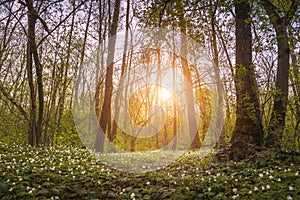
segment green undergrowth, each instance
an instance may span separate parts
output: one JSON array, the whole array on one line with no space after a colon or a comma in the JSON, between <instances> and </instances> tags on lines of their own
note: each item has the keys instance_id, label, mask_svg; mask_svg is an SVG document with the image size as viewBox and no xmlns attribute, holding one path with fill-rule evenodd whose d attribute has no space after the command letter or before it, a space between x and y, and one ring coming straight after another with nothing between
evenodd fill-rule
<instances>
[{"instance_id":1,"label":"green undergrowth","mask_svg":"<svg viewBox=\"0 0 300 200\"><path fill-rule=\"evenodd\" d=\"M241 162L215 163L210 155L204 158L200 158L197 152L192 152L182 157L164 169L140 174L131 174L111 169L95 159L86 149L58 146L52 147L38 148L15 146L10 147L0 142L0 199L300 199L300 156L285 154L270 150L261 152Z\"/></svg>"}]
</instances>

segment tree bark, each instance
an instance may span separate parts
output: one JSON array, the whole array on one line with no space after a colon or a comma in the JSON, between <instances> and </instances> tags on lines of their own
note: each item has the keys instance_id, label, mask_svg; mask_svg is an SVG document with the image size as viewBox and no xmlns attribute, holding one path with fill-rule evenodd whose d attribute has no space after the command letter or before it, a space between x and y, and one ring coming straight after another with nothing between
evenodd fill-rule
<instances>
[{"instance_id":1,"label":"tree bark","mask_svg":"<svg viewBox=\"0 0 300 200\"><path fill-rule=\"evenodd\" d=\"M126 20L126 29L124 46L123 53L122 61L121 72L120 86L123 87L123 83L124 81L122 77L123 77L126 71L126 61L128 45L129 27L129 20L130 4L130 0L127 0ZM120 113L120 109L118 109L120 105L120 98L122 94L121 93L122 90L117 92L115 102L115 108L117 108L116 110L115 117L113 121L113 125L112 132L113 138L116 138L117 134L117 130L118 126L117 122L119 118Z\"/></svg>"},{"instance_id":2,"label":"tree bark","mask_svg":"<svg viewBox=\"0 0 300 200\"><path fill-rule=\"evenodd\" d=\"M183 72L183 74L186 80L186 89L185 94L187 102L188 121L188 125L190 134L191 143L190 148L193 149L200 148L201 146L198 130L196 116L194 105L194 98L193 91L192 78L191 73L188 67L188 63L186 59L187 57L187 48L186 31L187 33L186 21L184 17L184 10L180 0L179 2L178 9L178 16L180 20L179 23L181 33L183 34L181 38L181 54L182 58L181 61Z\"/></svg>"},{"instance_id":3,"label":"tree bark","mask_svg":"<svg viewBox=\"0 0 300 200\"><path fill-rule=\"evenodd\" d=\"M220 147L224 147L225 143L226 132L224 128L222 127L221 126L223 108L223 100L224 96L223 85L222 81L220 77L219 56L218 46L217 41L216 22L215 15L217 10L216 6L213 10L211 6L210 13L211 17L210 22L212 33L211 44L213 55L213 59L215 78L217 87L218 97L218 106L217 110L216 129L218 130L222 130L220 135L215 135L217 143L216 146ZM208 144L210 147L214 144ZM212 1L209 2L212 4Z\"/></svg>"},{"instance_id":4,"label":"tree bark","mask_svg":"<svg viewBox=\"0 0 300 200\"><path fill-rule=\"evenodd\" d=\"M100 119L100 126L103 132L103 134L100 133L98 133L96 137L95 150L97 152L103 152L104 150L104 139L103 135L104 133L105 135L107 131L108 133L108 137L110 141L112 141L116 138L111 133L111 102L113 86L112 78L113 76L113 66L114 54L115 50L116 36L119 18L120 2L120 0L116 0L114 8L113 20L110 28L108 46L109 55L108 53L107 63L108 65L105 78L105 82L104 101L102 107Z\"/></svg>"},{"instance_id":5,"label":"tree bark","mask_svg":"<svg viewBox=\"0 0 300 200\"><path fill-rule=\"evenodd\" d=\"M278 57L277 71L275 85L274 103L271 118L270 126L268 131L268 135L266 141L266 146L269 147L275 146L276 147L280 147L280 141L282 137L285 126L285 118L287 110L288 94L289 67L289 62L290 52L289 47L287 30L287 26L291 18L296 11L299 4L296 0L292 0L290 11L283 16L278 15L279 11L269 0L263 0L262 2L265 9L275 30L276 34Z\"/></svg>"},{"instance_id":6,"label":"tree bark","mask_svg":"<svg viewBox=\"0 0 300 200\"><path fill-rule=\"evenodd\" d=\"M58 108L58 117L57 121L56 134L57 132L56 138L58 138L62 131L61 128L61 123L64 111L65 101L66 94L67 90L68 77L68 73L70 65L71 49L72 40L73 36L74 27L75 15L75 11L72 15L72 19L67 46L65 61L61 66L63 74L61 74L62 78L62 86L60 89L59 101ZM52 143L54 140L54 135L52 135Z\"/></svg>"},{"instance_id":7,"label":"tree bark","mask_svg":"<svg viewBox=\"0 0 300 200\"><path fill-rule=\"evenodd\" d=\"M257 84L256 81L254 67L252 63L252 40L250 16L250 5L247 0L243 0L235 4L236 16L236 74L235 78L236 96L237 107L236 114L237 117L231 141L230 154L230 159L235 160L243 159L254 152L254 147L263 145L263 133L260 114Z\"/></svg>"},{"instance_id":8,"label":"tree bark","mask_svg":"<svg viewBox=\"0 0 300 200\"><path fill-rule=\"evenodd\" d=\"M42 133L42 128L44 108L44 103L43 80L43 68L40 62L39 57L37 51L37 47L35 37L35 25L38 18L38 14L35 10L33 6L33 0L27 0L26 3L28 11L28 33L27 56L27 67L28 79L30 90L30 99L31 103L30 114L30 128L28 137L28 141L30 145L35 146L39 146L40 140ZM36 97L36 93L35 89L33 75L34 77L33 70L33 61L34 59L37 81L38 106L38 110L37 111Z\"/></svg>"}]
</instances>

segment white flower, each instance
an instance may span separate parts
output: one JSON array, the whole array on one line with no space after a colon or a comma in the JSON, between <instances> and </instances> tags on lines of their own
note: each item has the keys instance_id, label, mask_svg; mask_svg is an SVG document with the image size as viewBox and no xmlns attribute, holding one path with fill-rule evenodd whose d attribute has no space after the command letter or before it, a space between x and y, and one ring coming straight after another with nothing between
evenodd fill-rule
<instances>
[{"instance_id":1,"label":"white flower","mask_svg":"<svg viewBox=\"0 0 300 200\"><path fill-rule=\"evenodd\" d=\"M262 186L262 190L265 190L265 188L266 187Z\"/></svg>"},{"instance_id":2,"label":"white flower","mask_svg":"<svg viewBox=\"0 0 300 200\"><path fill-rule=\"evenodd\" d=\"M186 187L186 190L189 191L191 189L188 187Z\"/></svg>"},{"instance_id":3,"label":"white flower","mask_svg":"<svg viewBox=\"0 0 300 200\"><path fill-rule=\"evenodd\" d=\"M238 194L231 197L233 198L234 199L235 199L240 195Z\"/></svg>"},{"instance_id":4,"label":"white flower","mask_svg":"<svg viewBox=\"0 0 300 200\"><path fill-rule=\"evenodd\" d=\"M259 190L258 189L255 185L254 190L255 191Z\"/></svg>"},{"instance_id":5,"label":"white flower","mask_svg":"<svg viewBox=\"0 0 300 200\"><path fill-rule=\"evenodd\" d=\"M291 191L295 189L291 186L289 186L289 190Z\"/></svg>"},{"instance_id":6,"label":"white flower","mask_svg":"<svg viewBox=\"0 0 300 200\"><path fill-rule=\"evenodd\" d=\"M261 172L259 175L260 178L263 178L263 174Z\"/></svg>"},{"instance_id":7,"label":"white flower","mask_svg":"<svg viewBox=\"0 0 300 200\"><path fill-rule=\"evenodd\" d=\"M273 176L271 175L270 174L269 179L273 179Z\"/></svg>"},{"instance_id":8,"label":"white flower","mask_svg":"<svg viewBox=\"0 0 300 200\"><path fill-rule=\"evenodd\" d=\"M237 191L237 188L233 188L232 191L235 193L237 193L238 189Z\"/></svg>"},{"instance_id":9,"label":"white flower","mask_svg":"<svg viewBox=\"0 0 300 200\"><path fill-rule=\"evenodd\" d=\"M252 194L252 191L251 190L247 193Z\"/></svg>"},{"instance_id":10,"label":"white flower","mask_svg":"<svg viewBox=\"0 0 300 200\"><path fill-rule=\"evenodd\" d=\"M295 176L298 176L299 174L298 170L295 174Z\"/></svg>"},{"instance_id":11,"label":"white flower","mask_svg":"<svg viewBox=\"0 0 300 200\"><path fill-rule=\"evenodd\" d=\"M278 182L281 182L281 180L282 179L278 178Z\"/></svg>"},{"instance_id":12,"label":"white flower","mask_svg":"<svg viewBox=\"0 0 300 200\"><path fill-rule=\"evenodd\" d=\"M288 195L290 196L287 196L287 200L292 200L293 199L292 196Z\"/></svg>"},{"instance_id":13,"label":"white flower","mask_svg":"<svg viewBox=\"0 0 300 200\"><path fill-rule=\"evenodd\" d=\"M270 189L270 185L266 185L266 189Z\"/></svg>"},{"instance_id":14,"label":"white flower","mask_svg":"<svg viewBox=\"0 0 300 200\"><path fill-rule=\"evenodd\" d=\"M134 199L135 197L135 193L131 193L130 198Z\"/></svg>"},{"instance_id":15,"label":"white flower","mask_svg":"<svg viewBox=\"0 0 300 200\"><path fill-rule=\"evenodd\" d=\"M208 192L212 191L211 190L210 186L208 189Z\"/></svg>"}]
</instances>

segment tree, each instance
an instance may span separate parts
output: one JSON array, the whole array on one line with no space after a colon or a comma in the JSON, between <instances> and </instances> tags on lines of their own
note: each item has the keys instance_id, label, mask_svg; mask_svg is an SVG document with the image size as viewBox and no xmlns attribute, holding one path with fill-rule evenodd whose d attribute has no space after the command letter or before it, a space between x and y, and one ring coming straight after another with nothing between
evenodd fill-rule
<instances>
[{"instance_id":1,"label":"tree","mask_svg":"<svg viewBox=\"0 0 300 200\"><path fill-rule=\"evenodd\" d=\"M35 146L39 146L40 140L42 133L42 127L44 111L44 100L43 77L43 67L40 61L39 56L37 51L37 47L35 35L35 26L38 18L42 21L37 12L34 8L33 4L33 0L26 0L26 4L28 11L28 26L27 33L28 37L27 50L27 67L28 79L30 90L30 99L31 103L30 116L30 127L29 131L28 140L29 144ZM37 89L35 88L33 66L33 60L35 65L36 75ZM36 89L38 96L38 105L36 102Z\"/></svg>"},{"instance_id":2,"label":"tree","mask_svg":"<svg viewBox=\"0 0 300 200\"><path fill-rule=\"evenodd\" d=\"M285 119L287 110L288 94L288 86L290 62L290 54L288 38L287 27L290 21L297 9L300 1L294 0L284 2L289 5L289 9L286 13L282 10L274 5L271 1L267 0L262 0L263 7L264 7L275 30L276 34L277 48L278 55L277 62L278 60L276 77L275 86L274 103L271 117L270 128L267 137L266 141L266 145L270 147L273 146L279 147L285 125Z\"/></svg>"},{"instance_id":3,"label":"tree","mask_svg":"<svg viewBox=\"0 0 300 200\"><path fill-rule=\"evenodd\" d=\"M115 48L117 28L118 28L119 15L120 7L120 0L116 0L114 8L113 20L111 24L109 34L108 49L109 53L107 59L107 63L108 65L105 77L105 87L104 100L101 111L100 120L100 126L103 132L103 133L98 132L97 137L96 135L95 150L97 152L103 152L104 148L104 137L103 137L106 132L108 132L108 136L111 142L112 141L116 138L111 133L111 103L113 87L113 83L112 79L113 73L113 64Z\"/></svg>"},{"instance_id":4,"label":"tree","mask_svg":"<svg viewBox=\"0 0 300 200\"><path fill-rule=\"evenodd\" d=\"M252 61L252 36L251 32L250 5L247 0L243 0L235 3L236 17L236 29L235 33L236 37L236 73L235 77L236 97L237 106L236 110L237 120L236 118L235 128L231 140L230 155L230 159L237 160L245 158L248 154L253 153L254 147L263 145L263 133L260 114L258 94L257 83L256 83L254 67Z\"/></svg>"},{"instance_id":5,"label":"tree","mask_svg":"<svg viewBox=\"0 0 300 200\"><path fill-rule=\"evenodd\" d=\"M187 59L186 61L187 55L187 43L186 36L187 32L186 21L184 15L184 10L181 1L178 1L177 13L179 20L179 27L182 34L181 41L181 54L182 58L181 61L183 72L183 74L187 82L186 85L187 83L185 94L187 101L188 123L190 135L191 143L191 148L193 149L198 148L202 147L201 146L198 130L194 105L194 100L192 87L192 80L191 73L189 69Z\"/></svg>"},{"instance_id":6,"label":"tree","mask_svg":"<svg viewBox=\"0 0 300 200\"><path fill-rule=\"evenodd\" d=\"M130 0L127 0L126 19L126 24L125 31L126 29L125 38L124 47L123 52L121 70L121 76L120 85L123 85L123 80L122 78L126 72L126 60L127 54L128 42L130 23L129 15L130 13ZM118 126L117 122L119 118L120 113L119 109L116 110L115 118L113 122L113 126L112 131L113 138L115 138L117 134L117 130ZM120 96L123 95L119 92L117 92L116 97L115 104L115 106L117 109L120 105Z\"/></svg>"}]
</instances>

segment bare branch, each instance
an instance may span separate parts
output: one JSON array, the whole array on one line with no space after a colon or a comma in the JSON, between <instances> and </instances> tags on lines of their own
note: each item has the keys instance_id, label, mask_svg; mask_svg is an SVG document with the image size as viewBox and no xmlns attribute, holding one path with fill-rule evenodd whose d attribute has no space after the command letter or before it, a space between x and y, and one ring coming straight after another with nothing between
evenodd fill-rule
<instances>
[{"instance_id":1,"label":"bare branch","mask_svg":"<svg viewBox=\"0 0 300 200\"><path fill-rule=\"evenodd\" d=\"M45 21L38 15L38 18L42 24L44 28L47 32L48 34L52 34L51 33Z\"/></svg>"},{"instance_id":2,"label":"bare branch","mask_svg":"<svg viewBox=\"0 0 300 200\"><path fill-rule=\"evenodd\" d=\"M1 83L0 86L0 91L6 99L10 101L15 107L16 105L16 107L25 118L28 122L28 117L26 112L23 108L19 103L15 101L15 99L8 94L6 90L2 85Z\"/></svg>"},{"instance_id":3,"label":"bare branch","mask_svg":"<svg viewBox=\"0 0 300 200\"><path fill-rule=\"evenodd\" d=\"M43 37L37 45L37 48L41 45L44 40L50 35L62 24L69 18L72 14L86 2L86 0L82 2L75 8L61 21L50 31L49 31L47 35Z\"/></svg>"}]
</instances>

